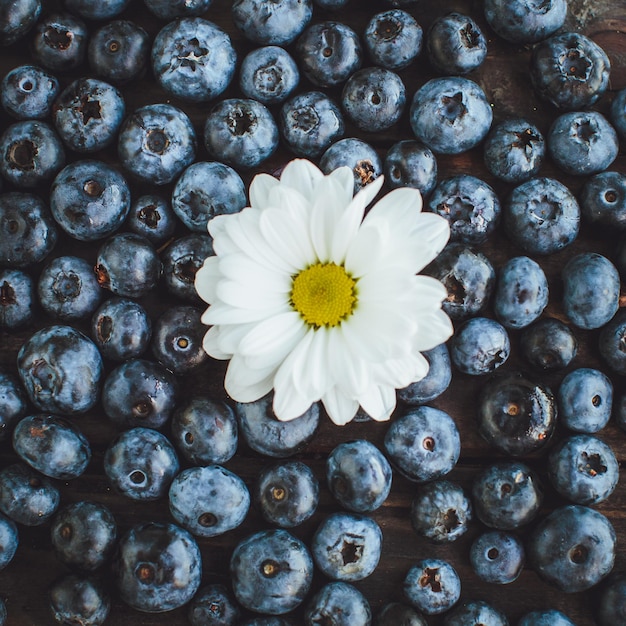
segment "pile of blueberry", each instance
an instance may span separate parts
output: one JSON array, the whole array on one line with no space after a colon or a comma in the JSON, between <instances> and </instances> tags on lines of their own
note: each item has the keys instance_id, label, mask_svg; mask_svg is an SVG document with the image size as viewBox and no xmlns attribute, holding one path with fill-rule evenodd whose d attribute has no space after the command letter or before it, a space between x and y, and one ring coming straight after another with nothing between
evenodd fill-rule
<instances>
[{"instance_id":1,"label":"pile of blueberry","mask_svg":"<svg viewBox=\"0 0 626 626\"><path fill-rule=\"evenodd\" d=\"M59 624L91 626L115 622L127 607L146 613L170 612L192 625L501 626L511 623L499 608L498 593L526 570L560 594L595 593L593 616L599 626L626 624L626 575L617 571L616 531L599 507L618 487L619 463L608 436L626 429L626 314L620 294L626 267L626 185L620 144L626 145L626 90L610 90L611 62L602 47L578 30L567 0L483 0L425 8L416 0L0 0L0 568L9 576L21 558L21 537L45 537L62 573L47 589L48 614ZM398 392L398 410L389 424L375 425L362 413L345 440L331 431L317 404L291 423L274 419L270 396L249 404L232 404L221 389L223 370L202 351L202 304L194 291L194 274L213 250L206 223L216 215L237 212L247 205L246 186L257 171L274 172L295 156L314 160L326 173L346 164L354 171L355 191L384 173L387 190L406 185L421 190L425 207L450 221L451 243L425 271L443 282L450 295L443 305L456 327L451 341L428 352L428 377ZM423 557L412 560L389 602L370 604L362 585L386 559L384 528L378 517L392 493L392 478L413 496L401 512ZM524 59L523 78L550 126L543 129L532 111L495 106L481 69L493 47ZM468 484L459 484L455 472L470 424L484 451ZM566 610L523 606L517 626L572 626ZM460 389L477 389L460 425L451 408ZM0 625L24 608L0 587ZM459 571L468 571L484 592L480 600L465 594ZM447 547L458 539L469 547L456 562Z\"/></svg>"}]
</instances>

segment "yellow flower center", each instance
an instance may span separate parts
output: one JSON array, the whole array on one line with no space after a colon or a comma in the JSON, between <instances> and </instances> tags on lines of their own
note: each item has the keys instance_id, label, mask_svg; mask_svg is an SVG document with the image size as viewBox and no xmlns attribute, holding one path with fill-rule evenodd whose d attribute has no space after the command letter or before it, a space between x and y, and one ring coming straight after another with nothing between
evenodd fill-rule
<instances>
[{"instance_id":1,"label":"yellow flower center","mask_svg":"<svg viewBox=\"0 0 626 626\"><path fill-rule=\"evenodd\" d=\"M332 263L317 263L299 272L294 278L290 298L291 304L295 310L299 312L306 323L316 328L324 326L335 327L353 312L357 300L356 295L356 282L346 271L343 267Z\"/></svg>"}]
</instances>

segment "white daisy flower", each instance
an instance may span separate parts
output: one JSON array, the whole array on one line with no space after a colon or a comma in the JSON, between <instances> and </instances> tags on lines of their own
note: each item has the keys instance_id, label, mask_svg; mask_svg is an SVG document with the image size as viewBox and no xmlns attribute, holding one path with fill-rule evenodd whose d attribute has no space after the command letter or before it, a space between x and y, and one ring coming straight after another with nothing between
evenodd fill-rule
<instances>
[{"instance_id":1,"label":"white daisy flower","mask_svg":"<svg viewBox=\"0 0 626 626\"><path fill-rule=\"evenodd\" d=\"M449 339L453 325L440 306L447 293L439 280L416 274L438 255L450 237L448 221L434 213L422 212L421 194L415 189L399 188L387 194L364 216L365 210L383 185L381 176L353 196L354 179L351 169L343 166L327 176L307 160L294 160L285 167L279 179L264 173L256 176L250 186L250 206L235 214L217 216L209 222L215 255L207 258L196 275L197 294L210 305L201 318L210 327L203 341L205 351L215 359L230 359L225 378L225 390L237 402L253 402L274 389L273 410L279 420L290 420L303 414L312 404L320 400L332 421L341 425L351 421L360 406L375 420L388 420L396 405L396 390L425 377L429 364L421 353Z\"/></svg>"}]
</instances>

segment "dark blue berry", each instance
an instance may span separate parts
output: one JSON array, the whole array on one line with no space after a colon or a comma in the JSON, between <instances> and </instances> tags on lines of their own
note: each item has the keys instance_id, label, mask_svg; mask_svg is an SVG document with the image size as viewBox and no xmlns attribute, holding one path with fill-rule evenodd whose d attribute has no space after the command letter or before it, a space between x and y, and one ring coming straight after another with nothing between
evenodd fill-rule
<instances>
[{"instance_id":1,"label":"dark blue berry","mask_svg":"<svg viewBox=\"0 0 626 626\"><path fill-rule=\"evenodd\" d=\"M385 156L384 165L385 180L388 186L393 189L399 187L409 187L418 189L424 196L428 196L432 191L437 181L437 161L432 151L420 142L411 140L401 140L390 147Z\"/></svg>"},{"instance_id":2,"label":"dark blue berry","mask_svg":"<svg viewBox=\"0 0 626 626\"><path fill-rule=\"evenodd\" d=\"M240 623L241 611L232 593L224 584L214 583L201 587L188 605L187 616L191 626L235 626Z\"/></svg>"},{"instance_id":3,"label":"dark blue berry","mask_svg":"<svg viewBox=\"0 0 626 626\"><path fill-rule=\"evenodd\" d=\"M65 0L66 8L73 13L78 15L84 19L89 20L106 20L115 17L126 8L131 0L100 0L97 4L90 0Z\"/></svg>"},{"instance_id":4,"label":"dark blue berry","mask_svg":"<svg viewBox=\"0 0 626 626\"><path fill-rule=\"evenodd\" d=\"M429 365L428 373L422 379L411 384L404 388L397 390L397 394L399 399L409 405L420 405L435 399L441 395L448 387L451 381L452 375L450 358L448 348L444 342L438 346L422 353Z\"/></svg>"},{"instance_id":5,"label":"dark blue berry","mask_svg":"<svg viewBox=\"0 0 626 626\"><path fill-rule=\"evenodd\" d=\"M125 224L130 231L143 236L156 245L164 243L173 235L176 227L177 221L168 199L158 194L145 194L133 201Z\"/></svg>"},{"instance_id":6,"label":"dark blue berry","mask_svg":"<svg viewBox=\"0 0 626 626\"><path fill-rule=\"evenodd\" d=\"M621 138L626 139L626 88L618 91L611 105L610 114L611 120L616 130Z\"/></svg>"},{"instance_id":7,"label":"dark blue berry","mask_svg":"<svg viewBox=\"0 0 626 626\"><path fill-rule=\"evenodd\" d=\"M19 537L18 528L14 521L4 515L0 514L0 570L4 569L13 559L17 550L19 543Z\"/></svg>"},{"instance_id":8,"label":"dark blue berry","mask_svg":"<svg viewBox=\"0 0 626 626\"><path fill-rule=\"evenodd\" d=\"M0 46L8 46L19 40L27 33L28 33L38 20L42 8L40 0L19 0L15 2L3 3L0 7Z\"/></svg>"},{"instance_id":9,"label":"dark blue berry","mask_svg":"<svg viewBox=\"0 0 626 626\"><path fill-rule=\"evenodd\" d=\"M352 169L355 182L354 189L355 193L367 184L379 177L382 173L382 161L373 146L358 138L345 138L335 142L321 156L319 164L325 175L342 166L347 166Z\"/></svg>"},{"instance_id":10,"label":"dark blue berry","mask_svg":"<svg viewBox=\"0 0 626 626\"><path fill-rule=\"evenodd\" d=\"M568 366L577 354L578 348L578 341L570 328L558 319L549 317L544 317L534 322L525 328L520 337L521 353L531 365L540 370L553 370L562 369Z\"/></svg>"},{"instance_id":11,"label":"dark blue berry","mask_svg":"<svg viewBox=\"0 0 626 626\"><path fill-rule=\"evenodd\" d=\"M444 618L444 626L471 626L475 625L496 626L508 626L508 621L505 615L487 602L482 600L470 600L462 603L452 609Z\"/></svg>"},{"instance_id":12,"label":"dark blue berry","mask_svg":"<svg viewBox=\"0 0 626 626\"><path fill-rule=\"evenodd\" d=\"M564 614L560 611L553 609L549 609L547 610L542 610L532 611L523 615L518 624L518 626L575 626L575 624Z\"/></svg>"},{"instance_id":13,"label":"dark blue berry","mask_svg":"<svg viewBox=\"0 0 626 626\"><path fill-rule=\"evenodd\" d=\"M51 14L37 22L34 29L34 35L31 45L32 55L36 63L54 72L67 72L78 69L84 61L86 55L88 39L88 30L86 24L79 18L67 12L59 12Z\"/></svg>"},{"instance_id":14,"label":"dark blue berry","mask_svg":"<svg viewBox=\"0 0 626 626\"><path fill-rule=\"evenodd\" d=\"M374 64L390 70L400 70L410 65L418 56L422 50L423 32L422 28L414 17L409 13L401 9L391 9L374 15L368 23L363 34L363 40L365 48L371 60Z\"/></svg>"},{"instance_id":15,"label":"dark blue berry","mask_svg":"<svg viewBox=\"0 0 626 626\"><path fill-rule=\"evenodd\" d=\"M65 574L54 582L49 591L51 612L56 623L60 625L71 624L81 624L81 626L100 626L105 623L110 612L110 600L109 595L104 586L99 580L89 577L84 577L74 574Z\"/></svg>"},{"instance_id":16,"label":"dark blue berry","mask_svg":"<svg viewBox=\"0 0 626 626\"><path fill-rule=\"evenodd\" d=\"M329 620L335 626L369 625L371 621L371 608L365 596L355 587L349 583L337 581L328 583L321 587L309 601L306 606L304 617L306 626L315 626Z\"/></svg>"},{"instance_id":17,"label":"dark blue berry","mask_svg":"<svg viewBox=\"0 0 626 626\"><path fill-rule=\"evenodd\" d=\"M405 604L398 602L389 602L383 606L377 615L376 626L397 626L401 624L403 626L428 626L421 614L411 607Z\"/></svg>"},{"instance_id":18,"label":"dark blue berry","mask_svg":"<svg viewBox=\"0 0 626 626\"><path fill-rule=\"evenodd\" d=\"M458 327L450 342L450 355L453 365L462 373L472 375L482 375L492 372L508 360L511 348L509 336L505 328L494 319L483 317L475 317L466 321Z\"/></svg>"},{"instance_id":19,"label":"dark blue berry","mask_svg":"<svg viewBox=\"0 0 626 626\"><path fill-rule=\"evenodd\" d=\"M598 340L598 347L601 355L604 360L614 372L622 375L626 374L626 310L620 309L610 321L602 327Z\"/></svg>"},{"instance_id":20,"label":"dark blue berry","mask_svg":"<svg viewBox=\"0 0 626 626\"><path fill-rule=\"evenodd\" d=\"M484 7L485 18L493 30L502 38L514 43L536 43L545 39L563 26L567 13L567 0L549 0L539 3L526 0L486 0Z\"/></svg>"},{"instance_id":21,"label":"dark blue berry","mask_svg":"<svg viewBox=\"0 0 626 626\"><path fill-rule=\"evenodd\" d=\"M170 21L180 17L198 17L205 13L214 0L143 0L147 9L158 18L165 21Z\"/></svg>"},{"instance_id":22,"label":"dark blue berry","mask_svg":"<svg viewBox=\"0 0 626 626\"><path fill-rule=\"evenodd\" d=\"M21 65L9 71L3 78L0 84L0 103L6 112L12 117L18 119L46 119L50 114L53 103L59 92L59 82L57 78L45 70L37 66L29 65Z\"/></svg>"},{"instance_id":23,"label":"dark blue berry","mask_svg":"<svg viewBox=\"0 0 626 626\"><path fill-rule=\"evenodd\" d=\"M584 182L580 198L580 207L583 217L589 221L598 223L610 227L614 227L620 230L626 229L626 175L616 171L604 171L590 177Z\"/></svg>"},{"instance_id":24,"label":"dark blue berry","mask_svg":"<svg viewBox=\"0 0 626 626\"><path fill-rule=\"evenodd\" d=\"M26 416L28 410L27 397L17 377L11 373L0 371L0 442L10 438L12 433L12 429L19 420Z\"/></svg>"},{"instance_id":25,"label":"dark blue berry","mask_svg":"<svg viewBox=\"0 0 626 626\"><path fill-rule=\"evenodd\" d=\"M14 269L0 269L0 328L11 330L25 326L33 322L35 318L35 306L37 301L35 285L30 275L20 270Z\"/></svg>"},{"instance_id":26,"label":"dark blue berry","mask_svg":"<svg viewBox=\"0 0 626 626\"><path fill-rule=\"evenodd\" d=\"M508 532L494 530L484 532L475 539L470 548L470 560L472 568L478 577L485 582L499 584L508 584L515 581L521 573L525 562L525 554L523 544L517 536Z\"/></svg>"},{"instance_id":27,"label":"dark blue berry","mask_svg":"<svg viewBox=\"0 0 626 626\"><path fill-rule=\"evenodd\" d=\"M214 254L211 237L207 234L193 233L181 237L171 242L162 254L163 272L163 282L170 293L178 298L192 302L199 302L194 283L196 273L206 258Z\"/></svg>"},{"instance_id":28,"label":"dark blue berry","mask_svg":"<svg viewBox=\"0 0 626 626\"><path fill-rule=\"evenodd\" d=\"M461 590L461 582L458 574L453 566L445 560L433 558L428 558L419 561L411 566L405 577L403 584L404 596L410 604L427 615L435 615L443 613L452 608L460 598Z\"/></svg>"},{"instance_id":29,"label":"dark blue berry","mask_svg":"<svg viewBox=\"0 0 626 626\"><path fill-rule=\"evenodd\" d=\"M610 626L623 622L626 617L626 577L622 571L609 577L599 594L597 613L597 619L600 626ZM561 626L574 626L572 622L567 622Z\"/></svg>"}]
</instances>

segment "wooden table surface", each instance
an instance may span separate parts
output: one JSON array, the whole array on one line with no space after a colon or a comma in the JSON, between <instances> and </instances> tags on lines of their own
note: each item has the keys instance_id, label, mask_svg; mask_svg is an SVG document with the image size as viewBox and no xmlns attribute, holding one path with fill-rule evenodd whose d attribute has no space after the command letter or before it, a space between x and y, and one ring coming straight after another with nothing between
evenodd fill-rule
<instances>
[{"instance_id":1,"label":"wooden table surface","mask_svg":"<svg viewBox=\"0 0 626 626\"><path fill-rule=\"evenodd\" d=\"M474 519L467 534L449 545L432 545L412 531L408 511L417 486L395 474L390 498L372 515L384 532L383 556L375 573L355 585L365 593L375 613L387 601L402 601L402 581L411 564L423 557L448 558L462 577L462 599L484 599L505 612L512 625L528 610L554 608L562 610L579 626L595 624L593 608L597 592L564 595L545 583L527 566L516 582L506 586L486 585L471 570L468 553L471 541L485 528ZM497 120L513 115L527 117L545 133L557 111L537 98L531 89L528 73L530 47L509 44L497 38L484 21L481 1L461 0L417 1L408 8L425 30L436 16L454 10L472 15L488 37L488 56L484 64L469 76L483 87ZM32 528L20 527L20 543L15 559L0 574L0 595L6 599L10 626L52 624L47 604L47 588L66 568L52 555L48 525ZM166 501L139 504L114 493L102 471L102 459L108 443L116 432L99 407L73 420L90 440L94 456L84 476L60 485L63 504L84 499L93 499L110 506L122 531L141 521L171 520ZM610 89L594 108L606 114L616 92L626 86L626 4L621 0L570 0L566 28L587 34L605 49L612 62ZM430 404L448 412L457 422L462 438L461 460L447 477L468 489L480 468L503 456L489 447L476 432L477 393L485 380L454 372L451 388ZM313 441L296 457L308 463L321 481L321 503L314 517L293 532L308 542L321 519L338 508L324 484L325 457L338 443L363 437L380 446L388 425L363 421L336 428L324 417ZM595 250L612 258L617 240L615 231L583 224L577 241L560 253L539 259L550 283L550 302L544 314L566 320L560 305L559 271L568 258L579 251ZM253 531L266 526L253 508L241 527L220 537L199 542L203 558L203 582L227 581L228 561L235 543ZM190 116L199 134L210 105L191 105L176 100L159 89L150 74L122 90L129 111L143 104L165 101L180 105ZM511 187L492 178L483 165L481 146L458 156L438 156L440 178L460 173L472 173L493 185L502 200ZM118 626L155 626L187 623L184 609L153 615L132 611L114 593L109 623ZM595 507L612 521L619 539L615 570L626 570L626 478L608 500ZM555 390L566 371L583 366L605 368L597 351L597 331L573 330L579 342L578 354L567 370L548 374L533 373ZM314 21L332 18L344 22L362 34L369 19L390 4L368 0L352 0L336 15L315 8ZM203 391L223 399L224 363L212 361L181 380L183 395ZM41 313L34 325L15 333L0 329L0 368L13 372L19 346L37 329L53 322ZM412 137L406 110L400 122L384 134L366 134L347 124L346 136L358 136L371 143L382 157L393 142ZM229 32L241 59L252 47L232 25L228 0L215 0L205 16ZM235 457L225 465L252 485L260 469L271 462L241 445ZM480 249L498 269L508 258L522 254L499 229ZM423 54L401 74L409 99L420 85L434 75ZM524 459L543 479L545 499L541 517L563 502L547 484L545 451ZM30 60L26 39L0 51L0 74ZM154 37L160 26L139 0L133 0L123 16L137 21ZM626 460L626 435L612 422L598 435L611 444L621 464ZM52 255L78 254L93 262L97 246L77 243L62 237ZM175 302L160 285L155 292L141 300L153 318ZM540 174L556 177L578 193L584 180L563 175L548 160ZM519 352L519 332L511 332L512 356L502 369L528 369ZM272 171L293 157L283 147L258 170ZM9 441L0 444L0 465L16 461ZM612 168L626 172L625 144ZM131 182L133 198L151 190L149 186ZM60 77L63 85L90 70L84 66L72 75ZM96 156L114 164L117 160L114 148ZM624 379L609 372L617 391L625 391ZM0 130L12 121L0 112ZM319 571L315 576L315 589L325 581ZM201 146L196 160L210 160ZM57 6L53 1L43 0L44 11ZM233 83L224 96L237 95L237 87ZM428 618L428 624L441 624L441 618ZM291 617L295 625L302 623L298 613ZM242 173L247 184L255 172ZM300 90L312 88L303 79ZM338 99L339 88L328 92ZM171 185L160 190L169 195ZM69 153L70 161L81 156Z\"/></svg>"}]
</instances>

